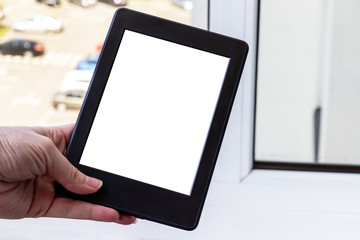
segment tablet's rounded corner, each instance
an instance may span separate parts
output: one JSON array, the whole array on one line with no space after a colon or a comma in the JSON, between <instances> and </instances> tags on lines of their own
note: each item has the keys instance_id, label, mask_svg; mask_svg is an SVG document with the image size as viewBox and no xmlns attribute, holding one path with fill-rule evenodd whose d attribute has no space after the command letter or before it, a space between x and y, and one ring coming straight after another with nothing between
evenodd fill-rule
<instances>
[{"instance_id":1,"label":"tablet's rounded corner","mask_svg":"<svg viewBox=\"0 0 360 240\"><path fill-rule=\"evenodd\" d=\"M116 15L123 12L129 12L129 9L125 8L119 8L115 11L115 15Z\"/></svg>"},{"instance_id":2,"label":"tablet's rounded corner","mask_svg":"<svg viewBox=\"0 0 360 240\"><path fill-rule=\"evenodd\" d=\"M178 226L175 227L191 232L189 231L194 231L199 225L200 220L200 216L199 216L195 219L194 220L194 221L186 225Z\"/></svg>"},{"instance_id":3,"label":"tablet's rounded corner","mask_svg":"<svg viewBox=\"0 0 360 240\"><path fill-rule=\"evenodd\" d=\"M193 225L186 228L183 230L189 231L193 231L197 228L199 224L199 220L197 220Z\"/></svg>"}]
</instances>

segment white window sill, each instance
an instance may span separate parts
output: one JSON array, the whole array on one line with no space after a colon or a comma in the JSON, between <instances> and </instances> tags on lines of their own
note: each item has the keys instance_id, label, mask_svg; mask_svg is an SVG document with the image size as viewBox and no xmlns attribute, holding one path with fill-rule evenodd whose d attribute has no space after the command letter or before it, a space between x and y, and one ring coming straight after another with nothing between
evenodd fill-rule
<instances>
[{"instance_id":1,"label":"white window sill","mask_svg":"<svg viewBox=\"0 0 360 240\"><path fill-rule=\"evenodd\" d=\"M243 182L223 181L215 181L211 185L200 223L195 231L189 232L146 221L141 220L135 225L126 227L115 224L73 220L51 219L26 219L18 221L0 220L0 226L6 239L35 239L39 237L37 233L41 232L43 239L76 239L80 236L84 239L98 239L100 235L102 239L149 239L153 240L162 239L201 239L216 240L220 239L235 240L241 239L252 240L274 239L279 240L308 240L317 239L335 240L342 239L351 240L360 239L360 175L354 174L326 173L262 170L253 170Z\"/></svg>"},{"instance_id":2,"label":"white window sill","mask_svg":"<svg viewBox=\"0 0 360 240\"><path fill-rule=\"evenodd\" d=\"M284 210L306 211L339 213L360 214L360 174L315 172L289 171L263 170L253 170L241 183L217 182L213 183L209 194L211 198L216 197L216 204L235 205L245 205L255 207L278 208ZM220 198L221 195L227 197ZM217 194L213 197L212 193Z\"/></svg>"},{"instance_id":3,"label":"white window sill","mask_svg":"<svg viewBox=\"0 0 360 240\"><path fill-rule=\"evenodd\" d=\"M253 170L246 179L240 183L216 182L212 184L204 211L203 220L200 224L199 231L213 229L206 234L213 239L227 232L230 239L287 239L348 239L360 239L360 174L354 174L307 172L292 171Z\"/></svg>"}]
</instances>

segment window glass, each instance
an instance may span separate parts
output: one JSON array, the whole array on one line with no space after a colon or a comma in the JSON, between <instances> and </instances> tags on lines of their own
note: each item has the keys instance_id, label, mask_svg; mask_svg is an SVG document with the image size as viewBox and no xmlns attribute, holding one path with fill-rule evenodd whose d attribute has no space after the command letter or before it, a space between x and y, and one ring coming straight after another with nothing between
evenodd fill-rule
<instances>
[{"instance_id":1,"label":"window glass","mask_svg":"<svg viewBox=\"0 0 360 240\"><path fill-rule=\"evenodd\" d=\"M0 107L1 111L0 120L0 125L54 125L71 123L75 122L100 52L114 13L120 6L190 25L198 25L194 19L193 9L201 9L201 26L206 21L207 7L196 5L190 0L38 0L0 0ZM10 41L15 44L6 45Z\"/></svg>"},{"instance_id":2,"label":"window glass","mask_svg":"<svg viewBox=\"0 0 360 240\"><path fill-rule=\"evenodd\" d=\"M302 1L290 0L267 0L260 1L257 88L255 152L255 161L339 164L345 164L356 165L360 164L360 129L357 125L360 121L360 58L360 2L355 0L306 0Z\"/></svg>"}]
</instances>

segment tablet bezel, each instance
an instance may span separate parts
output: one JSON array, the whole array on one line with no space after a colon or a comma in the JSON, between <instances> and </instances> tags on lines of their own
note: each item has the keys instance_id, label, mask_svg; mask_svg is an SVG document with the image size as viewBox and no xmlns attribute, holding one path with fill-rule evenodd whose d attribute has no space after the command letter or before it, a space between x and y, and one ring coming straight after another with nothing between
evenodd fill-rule
<instances>
[{"instance_id":1,"label":"tablet bezel","mask_svg":"<svg viewBox=\"0 0 360 240\"><path fill-rule=\"evenodd\" d=\"M120 212L132 215L136 217L149 220L187 230L192 230L197 227L223 137L242 72L248 50L247 44L240 40L224 36L178 23L123 8L116 11L96 67L86 96L65 155L73 165L86 174L100 179L105 183L98 193L83 196L67 193L71 197L106 206L113 208ZM227 57L230 59L228 67L205 145L194 183L191 195L189 196L124 177L79 164L84 147L99 105L125 30L128 30L175 43Z\"/></svg>"}]
</instances>

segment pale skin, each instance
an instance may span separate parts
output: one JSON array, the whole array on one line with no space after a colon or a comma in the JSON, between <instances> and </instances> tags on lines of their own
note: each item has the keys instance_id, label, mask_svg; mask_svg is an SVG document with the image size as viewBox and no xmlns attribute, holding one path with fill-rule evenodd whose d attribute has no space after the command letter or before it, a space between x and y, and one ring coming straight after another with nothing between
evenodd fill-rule
<instances>
[{"instance_id":1,"label":"pale skin","mask_svg":"<svg viewBox=\"0 0 360 240\"><path fill-rule=\"evenodd\" d=\"M113 222L126 225L136 222L136 218L131 216L119 214L118 212L110 208L85 202L57 196L54 189L54 183L57 182L68 190L78 194L88 194L96 192L101 188L102 184L100 180L87 176L79 171L72 165L68 161L63 154L69 141L73 129L73 125L53 127L0 127L0 218L7 219L13 219L45 217L52 217L78 219L83 219L107 222Z\"/></svg>"}]
</instances>

